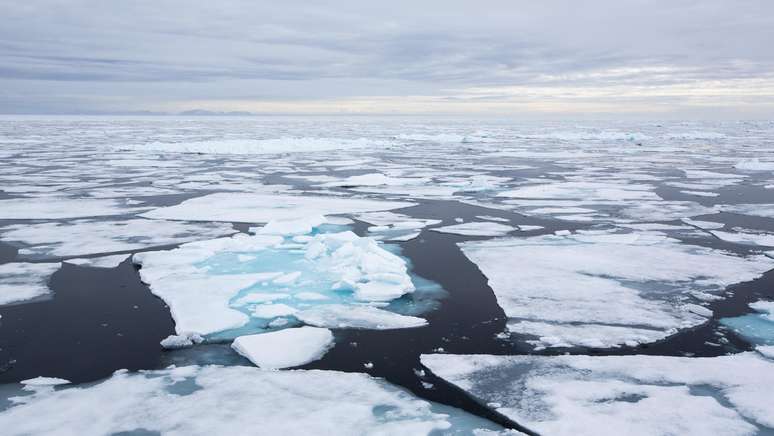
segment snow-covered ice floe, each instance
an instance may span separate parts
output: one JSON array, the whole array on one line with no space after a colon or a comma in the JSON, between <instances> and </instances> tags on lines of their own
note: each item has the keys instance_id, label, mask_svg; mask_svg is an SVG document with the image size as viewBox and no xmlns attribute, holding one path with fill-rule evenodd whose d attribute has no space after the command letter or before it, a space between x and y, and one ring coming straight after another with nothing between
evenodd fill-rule
<instances>
[{"instance_id":1,"label":"snow-covered ice floe","mask_svg":"<svg viewBox=\"0 0 774 436\"><path fill-rule=\"evenodd\" d=\"M172 221L141 219L132 219L124 221L77 220L64 223L41 223L5 226L0 228L0 240L22 246L19 250L19 255L30 258L76 256L91 254L124 251L209 239L232 234L236 232L231 225L223 223L187 223Z\"/></svg>"},{"instance_id":2,"label":"snow-covered ice floe","mask_svg":"<svg viewBox=\"0 0 774 436\"><path fill-rule=\"evenodd\" d=\"M262 228L255 229L256 235L239 234L232 237L184 244L175 250L139 253L134 255L134 262L142 266L140 273L142 280L149 284L151 291L168 303L178 332L194 332L204 335L230 330L236 336L287 324L289 318L308 320L310 324L321 326L355 325L363 327L385 323L389 325L410 324L422 319L397 315L375 307L366 310L361 304L384 305L416 290L405 260L385 249L373 239L360 237L349 231L298 235L298 229L308 230L303 222L295 221L296 225L268 224L266 233L287 232L287 236L261 233ZM325 310L322 305L332 305Z\"/></svg>"},{"instance_id":3,"label":"snow-covered ice floe","mask_svg":"<svg viewBox=\"0 0 774 436\"><path fill-rule=\"evenodd\" d=\"M60 219L103 216L118 215L137 211L137 209L128 208L124 201L111 199L82 199L62 197L47 197L43 198L19 198L0 200L0 219L21 220L44 219Z\"/></svg>"},{"instance_id":4,"label":"snow-covered ice floe","mask_svg":"<svg viewBox=\"0 0 774 436\"><path fill-rule=\"evenodd\" d=\"M12 263L0 264L0 305L25 301L46 295L51 292L47 284L51 275L61 267L61 263L34 263L14 262Z\"/></svg>"},{"instance_id":5,"label":"snow-covered ice floe","mask_svg":"<svg viewBox=\"0 0 774 436\"><path fill-rule=\"evenodd\" d=\"M373 225L368 228L369 233L378 239L392 241L406 241L414 238L418 236L421 230L428 226L440 224L443 221L435 219L425 219L415 218L405 215L387 211L383 212L369 212L356 215L357 219Z\"/></svg>"},{"instance_id":6,"label":"snow-covered ice floe","mask_svg":"<svg viewBox=\"0 0 774 436\"><path fill-rule=\"evenodd\" d=\"M270 434L294 435L329 434L334 435L395 434L428 435L459 428L469 431L487 423L460 410L440 406L420 399L383 381L364 374L327 371L267 371L252 367L187 366L135 373L120 370L104 381L84 386L65 386L27 392L20 390L7 408L0 413L0 426L4 435L54 434L83 436L128 433L154 433L184 436ZM496 426L488 424L489 429L497 430Z\"/></svg>"},{"instance_id":7,"label":"snow-covered ice floe","mask_svg":"<svg viewBox=\"0 0 774 436\"><path fill-rule=\"evenodd\" d=\"M421 356L421 362L435 374L464 390L485 404L530 429L546 435L637 435L648 436L671 435L750 435L774 430L774 404L770 400L770 387L774 385L774 363L753 351L740 354L706 358L650 356L511 356L434 354Z\"/></svg>"},{"instance_id":8,"label":"snow-covered ice floe","mask_svg":"<svg viewBox=\"0 0 774 436\"><path fill-rule=\"evenodd\" d=\"M768 346L774 346L774 301L770 301L760 300L749 305L756 313L747 314L743 316L722 318L720 322L754 344Z\"/></svg>"},{"instance_id":9,"label":"snow-covered ice floe","mask_svg":"<svg viewBox=\"0 0 774 436\"><path fill-rule=\"evenodd\" d=\"M467 222L469 223L464 223L434 228L430 229L433 231L444 233L454 234L468 236L503 236L513 231L517 230L517 228L505 224L490 222Z\"/></svg>"},{"instance_id":10,"label":"snow-covered ice floe","mask_svg":"<svg viewBox=\"0 0 774 436\"><path fill-rule=\"evenodd\" d=\"M764 256L740 257L708 248L688 245L657 233L598 233L550 235L527 238L510 238L460 243L462 250L480 269L487 278L499 304L509 319L508 328L511 332L537 337L529 342L539 347L609 347L658 341L683 329L704 323L711 311L699 306L704 295L720 293L729 285L754 279L774 266L774 261Z\"/></svg>"},{"instance_id":11,"label":"snow-covered ice floe","mask_svg":"<svg viewBox=\"0 0 774 436\"><path fill-rule=\"evenodd\" d=\"M287 137L268 139L226 139L203 141L181 142L153 142L119 147L126 150L172 153L230 154L237 155L272 154L313 152L372 147L386 148L391 144L386 141L363 138L356 139L336 138Z\"/></svg>"},{"instance_id":12,"label":"snow-covered ice floe","mask_svg":"<svg viewBox=\"0 0 774 436\"><path fill-rule=\"evenodd\" d=\"M277 331L237 337L232 344L232 348L258 366L265 369L279 369L300 366L319 359L333 346L334 340L332 332L326 328L306 327L292 328Z\"/></svg>"},{"instance_id":13,"label":"snow-covered ice floe","mask_svg":"<svg viewBox=\"0 0 774 436\"><path fill-rule=\"evenodd\" d=\"M141 215L147 218L195 221L215 221L264 223L274 220L292 220L310 216L347 214L389 210L413 206L413 203L406 202L384 201L353 198L343 198L319 196L309 196L278 194L226 193L216 193L187 200L178 205L154 209Z\"/></svg>"}]
</instances>

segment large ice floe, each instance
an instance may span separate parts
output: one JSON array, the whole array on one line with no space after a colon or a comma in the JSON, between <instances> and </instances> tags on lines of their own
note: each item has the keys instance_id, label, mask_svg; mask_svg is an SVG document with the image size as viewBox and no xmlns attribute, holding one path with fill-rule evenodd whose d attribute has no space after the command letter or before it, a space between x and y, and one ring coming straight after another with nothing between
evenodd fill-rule
<instances>
[{"instance_id":1,"label":"large ice floe","mask_svg":"<svg viewBox=\"0 0 774 436\"><path fill-rule=\"evenodd\" d=\"M225 434L231 435L276 434L305 436L310 434L363 435L407 434L414 435L429 435L459 427L471 431L481 425L497 428L459 410L439 406L420 399L383 381L363 374L328 371L266 371L252 367L187 366L135 373L119 371L106 380L91 385L38 388L34 386L20 390L10 406L0 413L0 427L7 436L38 434L76 435L81 436L115 434L155 434L187 436Z\"/></svg>"},{"instance_id":2,"label":"large ice floe","mask_svg":"<svg viewBox=\"0 0 774 436\"><path fill-rule=\"evenodd\" d=\"M534 336L530 342L539 347L566 347L570 346L607 347L652 342L662 339L682 329L702 324L712 312L698 304L709 293L718 294L731 284L752 280L774 266L774 260L761 256L744 258L708 248L688 245L658 233L589 233L584 234L550 235L527 238L510 238L460 243L462 250L480 269L487 278L499 304L509 318L508 327L510 332Z\"/></svg>"},{"instance_id":3,"label":"large ice floe","mask_svg":"<svg viewBox=\"0 0 774 436\"><path fill-rule=\"evenodd\" d=\"M228 235L236 232L231 225L222 223L185 223L172 221L141 219L132 219L124 221L76 220L63 223L45 223L23 224L0 227L0 240L22 246L18 255L31 258L72 256L133 250L156 246L168 245Z\"/></svg>"},{"instance_id":4,"label":"large ice floe","mask_svg":"<svg viewBox=\"0 0 774 436\"><path fill-rule=\"evenodd\" d=\"M774 404L770 400L770 386L774 385L774 362L754 352L705 358L650 356L503 356L481 355L422 355L421 362L435 374L462 389L499 412L530 429L546 435L637 435L648 436L671 435L752 435L774 430Z\"/></svg>"},{"instance_id":5,"label":"large ice floe","mask_svg":"<svg viewBox=\"0 0 774 436\"><path fill-rule=\"evenodd\" d=\"M218 193L187 200L178 205L155 209L141 215L147 218L196 221L215 221L264 223L274 220L286 220L303 218L309 216L329 215L389 210L412 206L414 203L350 198L342 198L319 196L306 196L275 194L228 193Z\"/></svg>"},{"instance_id":6,"label":"large ice floe","mask_svg":"<svg viewBox=\"0 0 774 436\"><path fill-rule=\"evenodd\" d=\"M24 301L47 295L51 292L47 284L51 275L60 268L61 263L34 263L14 262L12 263L0 264L0 305Z\"/></svg>"},{"instance_id":7,"label":"large ice floe","mask_svg":"<svg viewBox=\"0 0 774 436\"><path fill-rule=\"evenodd\" d=\"M41 219L59 219L116 215L137 211L126 206L125 201L110 199L84 199L61 197L47 197L45 198L19 198L0 200L0 219L24 220Z\"/></svg>"},{"instance_id":8,"label":"large ice floe","mask_svg":"<svg viewBox=\"0 0 774 436\"><path fill-rule=\"evenodd\" d=\"M226 336L236 336L284 326L292 320L301 320L320 327L398 328L423 326L424 320L391 312L379 307L416 290L404 260L372 239L359 237L350 231L337 231L321 232L318 218L290 222L271 222L264 227L254 229L255 235L239 234L232 237L189 243L172 250L140 253L133 256L134 262L142 266L140 273L142 280L150 285L150 289L169 305L178 333L191 332L206 335L220 332Z\"/></svg>"},{"instance_id":9,"label":"large ice floe","mask_svg":"<svg viewBox=\"0 0 774 436\"><path fill-rule=\"evenodd\" d=\"M119 147L122 149L138 151L147 151L171 153L196 153L245 155L314 152L369 147L385 148L391 144L387 141L362 138L352 139L344 138L282 137L284 138L260 139L229 139L183 142L153 142Z\"/></svg>"}]
</instances>

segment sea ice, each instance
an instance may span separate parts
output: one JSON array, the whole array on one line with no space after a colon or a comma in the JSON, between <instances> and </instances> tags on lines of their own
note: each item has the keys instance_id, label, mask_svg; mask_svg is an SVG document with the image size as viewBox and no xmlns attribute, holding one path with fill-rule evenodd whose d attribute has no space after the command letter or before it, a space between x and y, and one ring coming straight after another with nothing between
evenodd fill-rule
<instances>
[{"instance_id":1,"label":"sea ice","mask_svg":"<svg viewBox=\"0 0 774 436\"><path fill-rule=\"evenodd\" d=\"M328 371L267 371L252 367L189 366L134 373L119 371L106 380L90 385L59 388L16 397L11 406L0 412L0 427L7 436L38 434L53 434L86 436L127 433L154 433L185 436L224 434L237 435L258 433L291 435L330 434L349 436L368 434L396 434L427 435L449 430L455 422L481 422L460 410L439 407L365 374Z\"/></svg>"},{"instance_id":2,"label":"sea ice","mask_svg":"<svg viewBox=\"0 0 774 436\"><path fill-rule=\"evenodd\" d=\"M511 356L434 354L421 356L421 362L435 374L471 394L483 403L494 404L494 409L526 427L542 434L559 435L693 435L702 436L710 434L735 435L748 435L774 429L774 405L770 400L770 386L774 385L774 362L751 352L741 354L704 358L674 357L636 355L624 356Z\"/></svg>"},{"instance_id":3,"label":"sea ice","mask_svg":"<svg viewBox=\"0 0 774 436\"><path fill-rule=\"evenodd\" d=\"M171 349L169 350L187 348L200 343L204 342L204 338L197 333L191 332L184 332L177 335L170 335L159 343L165 349Z\"/></svg>"},{"instance_id":4,"label":"sea ice","mask_svg":"<svg viewBox=\"0 0 774 436\"><path fill-rule=\"evenodd\" d=\"M552 183L527 186L499 193L497 197L536 199L578 199L586 201L627 200L660 200L661 198L653 192L653 187L649 185L614 182L570 181L556 181Z\"/></svg>"},{"instance_id":5,"label":"sea ice","mask_svg":"<svg viewBox=\"0 0 774 436\"><path fill-rule=\"evenodd\" d=\"M710 232L718 238L725 241L739 244L761 246L774 247L774 234L763 232L755 232L748 230L737 228L733 228L734 232L719 231L715 230Z\"/></svg>"},{"instance_id":6,"label":"sea ice","mask_svg":"<svg viewBox=\"0 0 774 436\"><path fill-rule=\"evenodd\" d=\"M469 236L503 236L518 229L509 225L491 222L470 222L459 224L429 229L437 232L446 233Z\"/></svg>"},{"instance_id":7,"label":"sea ice","mask_svg":"<svg viewBox=\"0 0 774 436\"><path fill-rule=\"evenodd\" d=\"M0 264L0 305L28 300L45 295L50 293L47 283L51 275L61 267L61 263L30 263L14 262L12 263Z\"/></svg>"},{"instance_id":8,"label":"sea ice","mask_svg":"<svg viewBox=\"0 0 774 436\"><path fill-rule=\"evenodd\" d=\"M427 325L427 321L422 318L398 314L372 306L358 305L348 305L328 304L301 311L294 314L298 319L307 324L320 327L335 328L373 329L378 330L410 328L421 327Z\"/></svg>"},{"instance_id":9,"label":"sea ice","mask_svg":"<svg viewBox=\"0 0 774 436\"><path fill-rule=\"evenodd\" d=\"M47 197L43 198L19 198L0 200L0 219L19 220L46 219L60 219L117 215L137 211L127 208L123 201L108 199L78 199L59 197Z\"/></svg>"},{"instance_id":10,"label":"sea ice","mask_svg":"<svg viewBox=\"0 0 774 436\"><path fill-rule=\"evenodd\" d=\"M70 264L94 268L114 268L120 265L125 260L131 256L128 254L120 254L118 255L113 255L88 258L80 258L68 259L63 262Z\"/></svg>"},{"instance_id":11,"label":"sea ice","mask_svg":"<svg viewBox=\"0 0 774 436\"><path fill-rule=\"evenodd\" d=\"M299 327L264 333L237 337L232 344L232 348L258 366L265 369L279 369L300 366L319 359L334 345L333 333L329 329L314 327Z\"/></svg>"},{"instance_id":12,"label":"sea ice","mask_svg":"<svg viewBox=\"0 0 774 436\"><path fill-rule=\"evenodd\" d=\"M44 223L12 225L0 228L0 240L23 246L19 251L20 256L35 258L72 256L133 250L213 238L229 235L236 232L231 225L223 223L185 223L172 221L141 219L132 219L125 221L78 220L62 223Z\"/></svg>"},{"instance_id":13,"label":"sea ice","mask_svg":"<svg viewBox=\"0 0 774 436\"><path fill-rule=\"evenodd\" d=\"M696 314L687 304L694 303L692 292L721 292L727 285L754 279L774 265L774 261L763 256L743 258L707 248L691 246L659 234L643 233L547 235L528 238L510 238L460 243L462 250L481 270L487 277L499 304L509 318L508 329L514 332L538 336L530 342L538 346L612 346L650 342L671 335L678 330L704 323L707 318Z\"/></svg>"},{"instance_id":14,"label":"sea ice","mask_svg":"<svg viewBox=\"0 0 774 436\"><path fill-rule=\"evenodd\" d=\"M761 300L748 305L757 312L736 317L721 318L720 322L751 342L758 345L763 345L774 346L774 301L767 301Z\"/></svg>"},{"instance_id":15,"label":"sea ice","mask_svg":"<svg viewBox=\"0 0 774 436\"><path fill-rule=\"evenodd\" d=\"M262 223L274 220L293 220L313 216L359 213L395 209L413 206L413 203L403 202L370 200L364 199L276 194L228 193L216 193L184 201L178 205L154 209L141 215L146 218L200 221L216 221Z\"/></svg>"},{"instance_id":16,"label":"sea ice","mask_svg":"<svg viewBox=\"0 0 774 436\"><path fill-rule=\"evenodd\" d=\"M268 139L224 139L205 141L179 142L153 142L128 146L121 146L120 149L139 151L149 151L171 153L232 154L239 155L268 154L314 152L371 147L385 148L389 146L389 142L363 138L356 139L336 138L288 137Z\"/></svg>"},{"instance_id":17,"label":"sea ice","mask_svg":"<svg viewBox=\"0 0 774 436\"><path fill-rule=\"evenodd\" d=\"M142 265L140 272L142 280L150 285L151 290L168 304L178 332L192 331L204 335L242 327L253 319L257 324L245 332L262 331L258 326L271 322L271 318L289 316L296 310L306 310L322 304L353 304L357 302L387 302L413 292L415 288L403 259L387 251L375 241L346 232L297 235L287 239L277 235L252 235L239 234L232 237L184 244L175 250L138 253L133 258L135 263Z\"/></svg>"}]
</instances>

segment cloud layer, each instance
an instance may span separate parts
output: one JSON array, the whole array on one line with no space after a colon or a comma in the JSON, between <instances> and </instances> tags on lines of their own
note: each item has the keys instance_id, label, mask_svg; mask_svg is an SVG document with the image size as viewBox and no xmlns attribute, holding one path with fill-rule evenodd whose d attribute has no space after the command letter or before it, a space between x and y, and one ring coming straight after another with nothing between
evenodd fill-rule
<instances>
[{"instance_id":1,"label":"cloud layer","mask_svg":"<svg viewBox=\"0 0 774 436\"><path fill-rule=\"evenodd\" d=\"M228 0L216 2L149 1L113 2L89 0L17 2L0 1L0 113L107 112L142 110L175 111L197 108L265 112L354 112L539 114L624 113L658 116L704 116L714 113L734 117L765 117L774 114L774 2L761 0L493 1L284 1L280 2Z\"/></svg>"}]
</instances>

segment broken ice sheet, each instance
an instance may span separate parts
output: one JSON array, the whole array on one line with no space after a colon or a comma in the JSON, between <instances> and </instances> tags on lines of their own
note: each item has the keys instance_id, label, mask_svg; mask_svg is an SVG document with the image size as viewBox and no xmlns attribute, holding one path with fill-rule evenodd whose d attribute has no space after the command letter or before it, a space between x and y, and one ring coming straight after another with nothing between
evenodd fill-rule
<instances>
[{"instance_id":1,"label":"broken ice sheet","mask_svg":"<svg viewBox=\"0 0 774 436\"><path fill-rule=\"evenodd\" d=\"M774 301L768 301L762 300L749 304L750 308L757 312L736 317L727 317L720 320L721 324L727 326L746 339L756 345L774 345Z\"/></svg>"},{"instance_id":2,"label":"broken ice sheet","mask_svg":"<svg viewBox=\"0 0 774 436\"><path fill-rule=\"evenodd\" d=\"M20 198L0 200L0 219L22 220L43 219L59 219L119 215L139 211L126 207L125 201L108 199L81 199L61 197L45 197L41 198Z\"/></svg>"},{"instance_id":3,"label":"broken ice sheet","mask_svg":"<svg viewBox=\"0 0 774 436\"><path fill-rule=\"evenodd\" d=\"M33 263L13 262L0 265L0 305L14 303L29 300L49 294L51 292L47 284L51 275L61 267L61 263Z\"/></svg>"},{"instance_id":4,"label":"broken ice sheet","mask_svg":"<svg viewBox=\"0 0 774 436\"><path fill-rule=\"evenodd\" d=\"M48 223L20 224L0 227L0 240L22 247L19 251L19 255L25 258L61 257L134 250L156 246L168 245L229 235L236 232L230 224L218 223L187 223L172 221L141 219L132 219L124 221L78 220L61 223Z\"/></svg>"},{"instance_id":5,"label":"broken ice sheet","mask_svg":"<svg viewBox=\"0 0 774 436\"><path fill-rule=\"evenodd\" d=\"M744 258L708 248L688 245L660 234L639 232L635 233L570 234L562 236L550 235L527 238L510 238L460 243L463 253L475 263L487 278L499 304L509 319L508 328L513 332L537 337L528 341L538 347L609 347L651 342L667 337L682 329L702 324L708 319L691 309L696 293L720 293L730 284L752 280L774 266L774 260L761 256Z\"/></svg>"},{"instance_id":6,"label":"broken ice sheet","mask_svg":"<svg viewBox=\"0 0 774 436\"><path fill-rule=\"evenodd\" d=\"M401 257L386 250L384 246L369 238L362 238L349 231L324 233L316 230L312 234L288 236L259 234L253 235L238 234L232 237L185 244L174 250L140 253L134 256L135 263L142 265L140 272L142 280L150 285L150 290L168 303L178 332L194 332L218 339L227 339L283 326L276 323L279 318L304 319L305 311L313 311L322 305L342 306L367 304L385 306L392 310L401 310L394 300L416 291L415 282L408 273L408 265ZM332 324L331 314L340 313L343 320L367 327L373 315L362 311L350 310L335 312L328 311L326 317ZM279 229L287 226L268 224L267 228ZM296 227L291 226L289 232L295 233ZM276 311L281 303L283 310Z\"/></svg>"},{"instance_id":7,"label":"broken ice sheet","mask_svg":"<svg viewBox=\"0 0 774 436\"><path fill-rule=\"evenodd\" d=\"M703 436L711 434L734 435L748 435L774 429L774 404L770 400L770 386L774 386L774 362L751 352L733 355L705 358L650 356L510 356L433 354L421 356L421 362L438 376L466 391L484 403L530 429L547 435L690 435Z\"/></svg>"},{"instance_id":8,"label":"broken ice sheet","mask_svg":"<svg viewBox=\"0 0 774 436\"><path fill-rule=\"evenodd\" d=\"M469 223L464 223L441 227L434 228L430 229L437 232L469 236L503 236L513 231L517 230L517 228L505 224L490 222L467 222Z\"/></svg>"},{"instance_id":9,"label":"broken ice sheet","mask_svg":"<svg viewBox=\"0 0 774 436\"><path fill-rule=\"evenodd\" d=\"M353 198L346 198L260 193L217 193L187 200L177 205L155 209L141 215L147 218L198 221L214 221L264 223L274 220L299 219L307 216L330 215L389 210L413 206L413 203L405 202L383 201Z\"/></svg>"},{"instance_id":10,"label":"broken ice sheet","mask_svg":"<svg viewBox=\"0 0 774 436\"><path fill-rule=\"evenodd\" d=\"M386 211L384 212L370 212L356 215L357 219L373 225L367 229L375 238L393 241L403 241L412 239L419 235L419 231L428 226L440 224L442 220L414 218L406 215Z\"/></svg>"},{"instance_id":11,"label":"broken ice sheet","mask_svg":"<svg viewBox=\"0 0 774 436\"><path fill-rule=\"evenodd\" d=\"M480 427L498 430L503 429L464 412L425 401L387 383L364 374L329 371L266 371L254 367L188 366L133 373L119 371L106 380L92 384L72 387L68 386L17 396L14 404L0 412L0 425L4 435L55 434L63 433L84 436L126 433L158 433L166 435L201 435L258 433L306 436L312 434L360 435L367 434L396 434L427 435L445 431L468 431Z\"/></svg>"},{"instance_id":12,"label":"broken ice sheet","mask_svg":"<svg viewBox=\"0 0 774 436\"><path fill-rule=\"evenodd\" d=\"M333 346L334 340L332 332L326 328L308 327L301 327L237 337L232 344L232 348L258 366L265 369L279 369L300 366L319 359Z\"/></svg>"}]
</instances>

